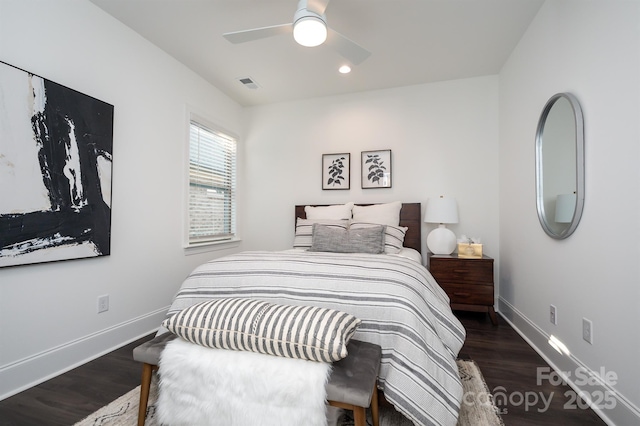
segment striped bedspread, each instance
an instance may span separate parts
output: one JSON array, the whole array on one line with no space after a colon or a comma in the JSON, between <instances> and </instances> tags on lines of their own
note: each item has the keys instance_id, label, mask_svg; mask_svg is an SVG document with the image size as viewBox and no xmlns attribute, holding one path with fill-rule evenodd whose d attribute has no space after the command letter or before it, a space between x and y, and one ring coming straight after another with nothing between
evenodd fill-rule
<instances>
[{"instance_id":1,"label":"striped bedspread","mask_svg":"<svg viewBox=\"0 0 640 426\"><path fill-rule=\"evenodd\" d=\"M311 305L341 310L356 316L363 321L352 338L381 345L383 354L379 382L387 400L417 425L456 425L462 392L462 388L455 360L465 338L465 330L451 312L447 297L427 270L415 261L391 255L324 253L287 250L280 252L245 252L216 259L198 267L184 281L169 310L169 315L201 301L229 297L245 297L292 305Z\"/></svg>"}]
</instances>

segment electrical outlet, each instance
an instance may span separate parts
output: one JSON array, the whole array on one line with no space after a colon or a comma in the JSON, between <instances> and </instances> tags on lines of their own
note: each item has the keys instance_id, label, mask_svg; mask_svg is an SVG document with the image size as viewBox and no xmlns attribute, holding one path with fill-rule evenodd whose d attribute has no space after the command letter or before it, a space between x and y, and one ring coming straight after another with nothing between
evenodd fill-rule
<instances>
[{"instance_id":1,"label":"electrical outlet","mask_svg":"<svg viewBox=\"0 0 640 426\"><path fill-rule=\"evenodd\" d=\"M557 325L557 311L556 306L552 305L550 305L550 322L555 325Z\"/></svg>"},{"instance_id":2,"label":"electrical outlet","mask_svg":"<svg viewBox=\"0 0 640 426\"><path fill-rule=\"evenodd\" d=\"M584 318L583 317L582 325L582 329L583 339L588 342L588 343L593 344L593 325L591 320Z\"/></svg>"},{"instance_id":3,"label":"electrical outlet","mask_svg":"<svg viewBox=\"0 0 640 426\"><path fill-rule=\"evenodd\" d=\"M100 313L105 312L109 310L109 295L103 295L98 297L97 306L97 313Z\"/></svg>"}]
</instances>

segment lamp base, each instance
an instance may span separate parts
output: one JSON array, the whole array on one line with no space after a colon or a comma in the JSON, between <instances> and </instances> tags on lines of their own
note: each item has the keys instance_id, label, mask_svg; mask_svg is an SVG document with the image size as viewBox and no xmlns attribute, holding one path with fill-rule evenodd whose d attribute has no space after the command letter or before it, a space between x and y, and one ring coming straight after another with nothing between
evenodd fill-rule
<instances>
[{"instance_id":1,"label":"lamp base","mask_svg":"<svg viewBox=\"0 0 640 426\"><path fill-rule=\"evenodd\" d=\"M440 224L439 227L430 232L427 237L427 248L434 254L451 254L455 250L457 243L455 234L450 229L446 228L444 224Z\"/></svg>"}]
</instances>

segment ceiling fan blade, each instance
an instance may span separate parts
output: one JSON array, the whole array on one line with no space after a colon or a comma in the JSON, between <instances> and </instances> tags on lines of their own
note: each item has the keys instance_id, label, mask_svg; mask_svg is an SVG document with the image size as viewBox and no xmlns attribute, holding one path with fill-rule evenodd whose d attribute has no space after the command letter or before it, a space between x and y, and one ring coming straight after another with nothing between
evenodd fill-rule
<instances>
[{"instance_id":1,"label":"ceiling fan blade","mask_svg":"<svg viewBox=\"0 0 640 426\"><path fill-rule=\"evenodd\" d=\"M320 15L324 14L328 4L330 0L307 0L307 9L317 13Z\"/></svg>"},{"instance_id":2,"label":"ceiling fan blade","mask_svg":"<svg viewBox=\"0 0 640 426\"><path fill-rule=\"evenodd\" d=\"M328 28L328 35L325 44L335 50L353 65L358 65L368 58L372 54L370 52L353 41L332 29Z\"/></svg>"},{"instance_id":3,"label":"ceiling fan blade","mask_svg":"<svg viewBox=\"0 0 640 426\"><path fill-rule=\"evenodd\" d=\"M234 44L247 42L269 37L286 34L291 34L293 30L293 26L290 22L289 24L284 24L247 30L225 33L223 37Z\"/></svg>"}]
</instances>

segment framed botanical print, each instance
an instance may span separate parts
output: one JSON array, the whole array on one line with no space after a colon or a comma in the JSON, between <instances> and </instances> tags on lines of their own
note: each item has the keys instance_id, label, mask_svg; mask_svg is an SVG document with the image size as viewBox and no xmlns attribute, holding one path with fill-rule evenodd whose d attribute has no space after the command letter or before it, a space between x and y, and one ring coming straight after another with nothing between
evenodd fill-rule
<instances>
[{"instance_id":1,"label":"framed botanical print","mask_svg":"<svg viewBox=\"0 0 640 426\"><path fill-rule=\"evenodd\" d=\"M363 189L376 188L389 188L392 186L391 173L391 150L380 150L376 151L363 151L361 154L361 181Z\"/></svg>"},{"instance_id":2,"label":"framed botanical print","mask_svg":"<svg viewBox=\"0 0 640 426\"><path fill-rule=\"evenodd\" d=\"M341 190L350 189L350 153L340 153L338 154L323 154L322 159L322 190Z\"/></svg>"}]
</instances>

